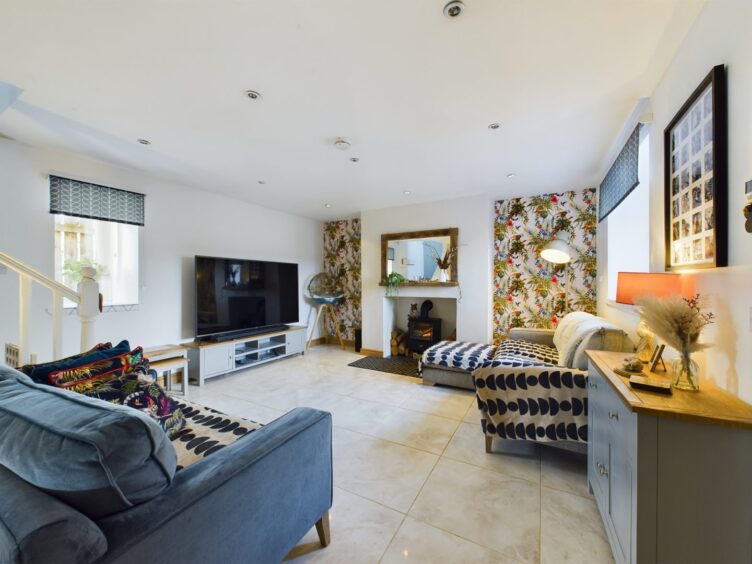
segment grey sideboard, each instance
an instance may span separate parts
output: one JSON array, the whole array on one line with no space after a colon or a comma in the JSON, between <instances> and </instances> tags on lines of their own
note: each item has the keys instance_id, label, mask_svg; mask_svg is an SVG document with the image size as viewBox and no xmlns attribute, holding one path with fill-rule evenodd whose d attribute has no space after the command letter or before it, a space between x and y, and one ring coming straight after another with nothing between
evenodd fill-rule
<instances>
[{"instance_id":1,"label":"grey sideboard","mask_svg":"<svg viewBox=\"0 0 752 564\"><path fill-rule=\"evenodd\" d=\"M618 564L688 563L727 564L752 562L752 406L708 382L701 382L700 392L675 391L671 396L631 388L627 380L611 370L620 365L624 353L589 351L588 393L589 415L588 480L602 518L615 560Z\"/></svg>"}]
</instances>

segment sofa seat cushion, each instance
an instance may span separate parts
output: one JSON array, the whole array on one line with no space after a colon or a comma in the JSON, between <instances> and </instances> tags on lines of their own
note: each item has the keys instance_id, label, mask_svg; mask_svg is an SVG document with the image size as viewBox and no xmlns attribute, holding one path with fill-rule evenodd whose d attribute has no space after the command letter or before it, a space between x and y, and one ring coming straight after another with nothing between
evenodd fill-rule
<instances>
[{"instance_id":1,"label":"sofa seat cushion","mask_svg":"<svg viewBox=\"0 0 752 564\"><path fill-rule=\"evenodd\" d=\"M553 347L521 340L511 339L507 339L501 342L494 355L493 361L499 361L510 364L519 364L529 366L556 366L559 361L559 357L557 349Z\"/></svg>"},{"instance_id":2,"label":"sofa seat cushion","mask_svg":"<svg viewBox=\"0 0 752 564\"><path fill-rule=\"evenodd\" d=\"M497 346L485 344L457 341L442 341L425 350L420 361L424 366L452 368L471 372L477 367L493 359Z\"/></svg>"},{"instance_id":3,"label":"sofa seat cushion","mask_svg":"<svg viewBox=\"0 0 752 564\"><path fill-rule=\"evenodd\" d=\"M123 510L153 498L168 488L174 476L176 463L175 451L164 431L153 419L136 409L112 404L48 385L37 384L22 373L0 364L0 463L25 480L90 517L96 518Z\"/></svg>"},{"instance_id":4,"label":"sofa seat cushion","mask_svg":"<svg viewBox=\"0 0 752 564\"><path fill-rule=\"evenodd\" d=\"M186 401L178 401L178 406L185 418L186 426L172 438L177 457L177 469L181 470L194 463L218 451L262 427L261 424L238 417L227 415L210 408Z\"/></svg>"}]
</instances>

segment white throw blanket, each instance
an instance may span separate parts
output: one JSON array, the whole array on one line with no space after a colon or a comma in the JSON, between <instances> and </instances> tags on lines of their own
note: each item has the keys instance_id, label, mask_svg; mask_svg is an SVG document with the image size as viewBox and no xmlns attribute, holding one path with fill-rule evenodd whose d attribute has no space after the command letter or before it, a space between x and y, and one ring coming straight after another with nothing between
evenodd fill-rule
<instances>
[{"instance_id":1,"label":"white throw blanket","mask_svg":"<svg viewBox=\"0 0 752 564\"><path fill-rule=\"evenodd\" d=\"M559 365L570 367L573 365L575 354L580 344L594 333L602 329L615 330L619 331L620 329L614 325L606 322L601 318L585 312L572 312L564 317L561 321L553 337L554 344L558 350L559 356Z\"/></svg>"}]
</instances>

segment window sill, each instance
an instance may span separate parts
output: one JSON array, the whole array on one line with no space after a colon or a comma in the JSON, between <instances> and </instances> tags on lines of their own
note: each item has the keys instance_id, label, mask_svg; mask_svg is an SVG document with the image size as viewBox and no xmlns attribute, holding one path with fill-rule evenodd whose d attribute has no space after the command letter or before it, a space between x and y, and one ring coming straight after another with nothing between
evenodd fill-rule
<instances>
[{"instance_id":1,"label":"window sill","mask_svg":"<svg viewBox=\"0 0 752 564\"><path fill-rule=\"evenodd\" d=\"M639 315L639 311L638 306L634 305L619 303L612 299L606 299L606 305L614 309L620 310L627 313L630 313L635 315Z\"/></svg>"}]
</instances>

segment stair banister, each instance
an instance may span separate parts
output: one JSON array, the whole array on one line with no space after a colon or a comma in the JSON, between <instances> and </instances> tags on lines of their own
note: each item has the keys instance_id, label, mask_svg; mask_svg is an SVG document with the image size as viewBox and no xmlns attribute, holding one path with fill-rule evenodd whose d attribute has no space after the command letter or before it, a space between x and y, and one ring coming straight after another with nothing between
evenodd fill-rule
<instances>
[{"instance_id":1,"label":"stair banister","mask_svg":"<svg viewBox=\"0 0 752 564\"><path fill-rule=\"evenodd\" d=\"M67 298L76 304L81 324L81 336L80 345L82 352L92 346L94 320L100 312L100 301L99 286L95 279L96 271L90 267L81 268L82 280L78 286L78 291L74 291L3 252L0 252L0 264L19 274L19 360L21 365L29 361L29 335L31 312L32 284L36 283L52 291L52 317L53 343L52 358L62 357L62 334L63 300Z\"/></svg>"}]
</instances>

